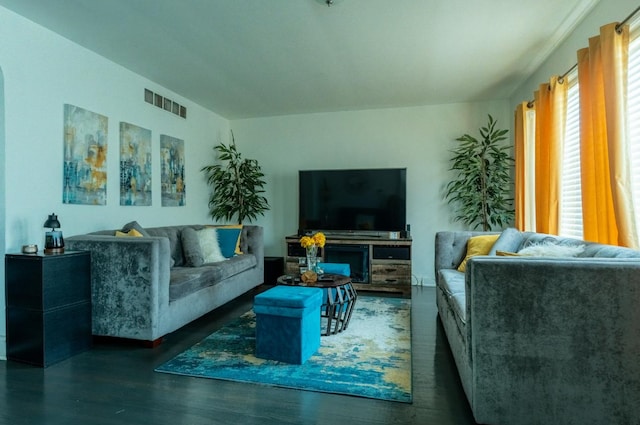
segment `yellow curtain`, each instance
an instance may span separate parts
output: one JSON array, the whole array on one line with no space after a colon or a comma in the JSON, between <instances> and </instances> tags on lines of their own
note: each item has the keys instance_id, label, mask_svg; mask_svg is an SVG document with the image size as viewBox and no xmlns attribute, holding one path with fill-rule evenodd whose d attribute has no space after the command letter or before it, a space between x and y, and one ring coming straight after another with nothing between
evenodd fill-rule
<instances>
[{"instance_id":1,"label":"yellow curtain","mask_svg":"<svg viewBox=\"0 0 640 425\"><path fill-rule=\"evenodd\" d=\"M578 51L578 73L580 92L581 154L583 216L584 240L639 248L634 215L626 117L627 70L628 56L628 25L616 32L616 23L601 27L600 36L589 39L589 47Z\"/></svg>"},{"instance_id":2,"label":"yellow curtain","mask_svg":"<svg viewBox=\"0 0 640 425\"><path fill-rule=\"evenodd\" d=\"M534 149L535 133L535 108L533 102L523 102L517 106L515 113L515 143L514 147L515 159L515 227L522 231L535 231L535 181L534 177L535 153Z\"/></svg>"},{"instance_id":3,"label":"yellow curtain","mask_svg":"<svg viewBox=\"0 0 640 425\"><path fill-rule=\"evenodd\" d=\"M541 84L539 90L535 92L536 117L535 134L535 179L536 231L551 234L558 234L559 228L561 169L561 163L566 122L567 82L554 75L549 83Z\"/></svg>"}]
</instances>

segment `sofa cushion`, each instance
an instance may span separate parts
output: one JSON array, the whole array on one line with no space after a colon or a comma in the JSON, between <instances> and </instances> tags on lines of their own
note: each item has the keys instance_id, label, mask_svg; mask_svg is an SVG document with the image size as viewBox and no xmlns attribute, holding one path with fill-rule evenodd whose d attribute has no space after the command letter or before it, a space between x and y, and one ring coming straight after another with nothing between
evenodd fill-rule
<instances>
[{"instance_id":1,"label":"sofa cushion","mask_svg":"<svg viewBox=\"0 0 640 425\"><path fill-rule=\"evenodd\" d=\"M584 244L585 250L577 256L587 258L592 257L599 258L640 258L640 251L630 248L590 242L586 242L582 240L566 237L562 237L539 233L531 232L522 232L523 240L520 249L536 244L545 243L555 243L559 245L577 245Z\"/></svg>"},{"instance_id":2,"label":"sofa cushion","mask_svg":"<svg viewBox=\"0 0 640 425\"><path fill-rule=\"evenodd\" d=\"M456 294L465 292L465 274L456 270L452 269L441 269L439 272L439 281L440 285L444 290L448 294Z\"/></svg>"},{"instance_id":3,"label":"sofa cushion","mask_svg":"<svg viewBox=\"0 0 640 425\"><path fill-rule=\"evenodd\" d=\"M257 260L255 256L251 254L244 254L232 258L223 262L205 264L200 267L176 267L171 270L170 275L170 284L169 295L170 301L176 300L202 289L216 284L229 277L236 275L257 265Z\"/></svg>"},{"instance_id":4,"label":"sofa cushion","mask_svg":"<svg viewBox=\"0 0 640 425\"><path fill-rule=\"evenodd\" d=\"M640 251L634 249L595 243L590 243L586 245L584 252L579 256L583 257L606 258L640 258Z\"/></svg>"},{"instance_id":5,"label":"sofa cushion","mask_svg":"<svg viewBox=\"0 0 640 425\"><path fill-rule=\"evenodd\" d=\"M467 246L466 255L462 262L458 267L458 271L463 272L466 270L466 264L469 259L474 256L481 255L488 255L492 247L499 237L499 234L493 234L489 235L474 236L467 241Z\"/></svg>"},{"instance_id":6,"label":"sofa cushion","mask_svg":"<svg viewBox=\"0 0 640 425\"><path fill-rule=\"evenodd\" d=\"M181 227L177 226L168 226L164 227L147 228L147 232L152 236L165 237L169 239L171 256L174 262L174 266L178 267L185 265L184 257L180 235Z\"/></svg>"},{"instance_id":7,"label":"sofa cushion","mask_svg":"<svg viewBox=\"0 0 640 425\"><path fill-rule=\"evenodd\" d=\"M451 310L454 314L457 325L461 335L465 335L466 319L466 306L465 283L465 274L453 269L442 269L438 271L439 279L439 287L446 296L446 300Z\"/></svg>"}]
</instances>

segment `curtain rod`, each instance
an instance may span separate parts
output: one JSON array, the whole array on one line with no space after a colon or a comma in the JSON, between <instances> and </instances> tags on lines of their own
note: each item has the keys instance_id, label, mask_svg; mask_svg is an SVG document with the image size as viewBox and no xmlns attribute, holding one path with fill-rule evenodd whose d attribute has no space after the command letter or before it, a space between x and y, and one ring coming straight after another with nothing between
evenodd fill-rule
<instances>
[{"instance_id":1,"label":"curtain rod","mask_svg":"<svg viewBox=\"0 0 640 425\"><path fill-rule=\"evenodd\" d=\"M621 27L630 21L640 10L640 6L639 6L620 23L616 26L616 31L619 31Z\"/></svg>"},{"instance_id":2,"label":"curtain rod","mask_svg":"<svg viewBox=\"0 0 640 425\"><path fill-rule=\"evenodd\" d=\"M640 6L639 6L623 20L623 21L616 25L615 30L619 33L621 28L631 20L640 10ZM572 66L572 67L559 77L560 82L561 81L569 74L577 68L578 64L576 62L576 64Z\"/></svg>"},{"instance_id":3,"label":"curtain rod","mask_svg":"<svg viewBox=\"0 0 640 425\"><path fill-rule=\"evenodd\" d=\"M628 23L634 16L640 12L640 5L635 10L628 15L623 21L616 25L615 29L618 33L621 27ZM563 83L564 78L567 76L577 68L578 64L576 63L564 73L560 75L558 81ZM534 103L534 100L527 102L527 107L532 108Z\"/></svg>"}]
</instances>

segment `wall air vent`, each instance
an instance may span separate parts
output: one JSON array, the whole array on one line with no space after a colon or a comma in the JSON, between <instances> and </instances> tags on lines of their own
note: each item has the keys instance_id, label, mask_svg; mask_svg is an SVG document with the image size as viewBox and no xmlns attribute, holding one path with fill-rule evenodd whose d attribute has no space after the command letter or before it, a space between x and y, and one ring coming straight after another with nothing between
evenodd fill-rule
<instances>
[{"instance_id":1,"label":"wall air vent","mask_svg":"<svg viewBox=\"0 0 640 425\"><path fill-rule=\"evenodd\" d=\"M145 102L149 103L183 118L186 119L187 115L187 108L170 99L152 91L148 89L144 89L144 98Z\"/></svg>"}]
</instances>

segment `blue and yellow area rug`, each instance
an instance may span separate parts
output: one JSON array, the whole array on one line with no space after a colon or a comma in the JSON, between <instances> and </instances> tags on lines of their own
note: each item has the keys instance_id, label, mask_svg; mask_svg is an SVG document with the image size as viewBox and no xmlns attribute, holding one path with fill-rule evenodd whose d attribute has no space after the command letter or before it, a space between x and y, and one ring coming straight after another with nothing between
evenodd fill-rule
<instances>
[{"instance_id":1,"label":"blue and yellow area rug","mask_svg":"<svg viewBox=\"0 0 640 425\"><path fill-rule=\"evenodd\" d=\"M408 403L412 402L411 341L411 301L406 299L365 296L359 296L352 318L347 330L340 334L322 337L320 350L302 365L289 364L255 357L255 315L251 310L155 370L160 372L199 377L253 383L305 390L356 396Z\"/></svg>"}]
</instances>

